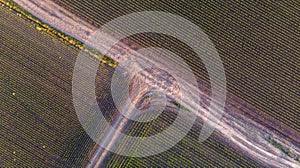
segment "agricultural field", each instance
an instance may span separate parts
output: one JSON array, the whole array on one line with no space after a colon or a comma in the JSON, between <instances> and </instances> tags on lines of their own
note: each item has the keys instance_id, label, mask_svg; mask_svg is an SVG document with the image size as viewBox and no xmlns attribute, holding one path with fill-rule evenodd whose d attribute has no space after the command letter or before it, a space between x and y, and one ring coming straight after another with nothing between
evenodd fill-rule
<instances>
[{"instance_id":1,"label":"agricultural field","mask_svg":"<svg viewBox=\"0 0 300 168\"><path fill-rule=\"evenodd\" d=\"M296 8L300 6L299 1L294 4L286 2L280 2L270 3L266 2L252 3L206 3L198 4L190 2L180 4L175 2L171 5L161 2L138 1L133 3L125 2L108 3L87 0L83 1L76 1L67 0L59 1L53 0L58 4L92 24L99 27L109 21L119 16L135 12L147 10L156 10L168 12L182 16L188 19L199 26L208 35L215 45L223 62L226 74L228 91L248 103L253 105L257 109L265 113L266 118L271 118L292 129L296 132L300 134L300 118L299 113L300 109L299 84L300 75L299 70L300 61L299 56L299 48L296 39L299 39L299 26L297 26L299 15ZM151 46L156 46L169 49L179 55L183 57L193 70L196 75L204 80L209 82L209 78L204 65L200 62L195 61L195 54L191 51L189 47L175 39L166 36L153 33L134 35L131 38L144 47ZM110 154L111 159L109 165L133 165L145 162L149 163L160 158L171 158L166 155L183 155L180 150L171 150L153 158L128 158ZM206 159L206 164L210 165L210 159ZM230 164L230 156L226 161ZM193 153L193 158L197 157L195 153ZM178 148L185 145L181 143ZM221 149L218 154L222 155ZM241 157L231 157L235 159ZM119 159L119 163L114 161ZM154 165L159 162L153 162Z\"/></svg>"},{"instance_id":2,"label":"agricultural field","mask_svg":"<svg viewBox=\"0 0 300 168\"><path fill-rule=\"evenodd\" d=\"M0 167L28 166L33 167L70 167L86 165L91 155L91 150L95 148L95 144L85 133L78 121L72 102L72 72L77 54L82 47L82 43L42 23L24 19L19 12L0 7L1 26L0 33L1 42L0 57L1 64L0 69L1 90L0 101L1 126ZM299 51L296 41L299 28L295 25L297 14L293 12L294 7L284 3L264 4L208 4L199 5L191 3L170 5L161 3L143 2L130 3L120 2L112 4L103 2L70 0L54 1L94 25L99 26L119 16L134 12L148 10L160 10L181 15L199 25L209 36L218 50L224 64L227 78L228 91L239 98L230 97L230 101L240 102L240 98L244 101L253 105L257 109L266 113L260 118L272 118L300 133L299 119L300 103L299 91L300 75L297 70L300 64ZM198 122L186 137L170 150L155 156L143 158L126 157L111 153L107 155L103 165L110 167L129 166L127 167L160 166L179 167L183 165L190 167L194 166L203 167L260 167L259 163L246 156L239 150L232 147L216 132L204 143L197 142L202 122ZM153 33L135 35L129 38L144 47L155 46L169 49L182 57L190 66L197 77L209 83L209 77L201 60L195 61L195 53L187 46L174 38ZM105 56L101 56L102 60L101 69L96 79L96 96L100 107L104 112L107 120L112 121L119 114L112 103L109 83L116 63ZM168 127L176 116L175 111L168 109L156 121L144 124L133 122L128 124L123 131L130 135L139 136L149 136L161 131ZM236 105L243 114L243 108L253 108L252 106ZM281 145L269 137L269 141L274 147ZM274 13L275 8L281 8L282 13ZM258 112L249 116L256 118L260 117ZM174 108L180 105L173 102ZM87 100L93 99L88 96Z\"/></svg>"},{"instance_id":3,"label":"agricultural field","mask_svg":"<svg viewBox=\"0 0 300 168\"><path fill-rule=\"evenodd\" d=\"M0 167L47 167L80 166L86 163L88 155L94 144L90 138L85 134L78 121L73 105L71 91L72 72L76 57L79 50L72 46L68 45L58 38L37 30L35 26L1 5L0 10L1 29L0 27L0 84L0 128Z\"/></svg>"},{"instance_id":4,"label":"agricultural field","mask_svg":"<svg viewBox=\"0 0 300 168\"><path fill-rule=\"evenodd\" d=\"M207 34L214 44L218 51L223 62L226 74L228 91L241 98L280 122L300 133L300 114L299 116L300 106L299 86L300 80L299 65L300 65L298 40L300 30L298 22L300 2L259 2L255 3L245 2L241 3L237 2L204 3L192 2L173 2L171 6L167 3L156 1L114 2L116 3L109 2L86 0L82 1L76 0L52 0L92 24L98 27L115 18L130 13L148 10L158 10L182 16L196 24ZM161 35L153 34L150 33L131 37L137 42L145 46L158 46L169 49L184 58L198 76L209 82L209 78L204 65L201 61L197 62L193 59L195 55L189 48L175 39Z\"/></svg>"},{"instance_id":5,"label":"agricultural field","mask_svg":"<svg viewBox=\"0 0 300 168\"><path fill-rule=\"evenodd\" d=\"M207 140L203 143L199 143L198 137L200 130L195 127L200 127L196 125L187 136L183 139L176 145L169 150L158 155L147 157L142 158L132 157L126 157L118 155L111 155L108 159L106 164L108 168L109 167L123 166L126 167L164 167L166 166L171 167L179 167L183 165L187 167L251 167L257 167L262 166L254 161L248 158L243 157L235 150L230 148L216 139L214 135ZM151 130L161 129L153 125Z\"/></svg>"},{"instance_id":6,"label":"agricultural field","mask_svg":"<svg viewBox=\"0 0 300 168\"><path fill-rule=\"evenodd\" d=\"M202 121L198 120L194 124L193 128L186 137L183 138L180 142L170 149L160 154L153 156L141 158L137 157L127 157L112 153L107 154L104 161L101 166L106 167L166 167L164 166L173 167L179 167L183 165L187 167L191 167L195 166L200 167L257 167L261 166L260 164L248 157L240 153L240 150L232 148L226 142L226 140L222 139L219 132L215 132L208 140L203 143L198 142L198 138L202 125ZM122 132L126 133L127 135L141 137L147 137L163 131L171 125L177 116L177 112L168 107L158 118L150 122L142 123L144 122L134 122L132 121L128 123ZM119 115L115 113L119 113L114 105L108 102L112 102L111 98L110 85L102 86L101 82L103 78L102 75L98 75L96 79L96 90L109 90L105 93L107 98L98 99L98 104L102 112L108 116ZM174 110L179 105L174 103L173 108ZM110 83L108 78L104 83ZM108 117L107 120L112 120L112 117ZM113 72L109 72L108 75L111 76ZM99 92L97 97L103 94Z\"/></svg>"}]
</instances>

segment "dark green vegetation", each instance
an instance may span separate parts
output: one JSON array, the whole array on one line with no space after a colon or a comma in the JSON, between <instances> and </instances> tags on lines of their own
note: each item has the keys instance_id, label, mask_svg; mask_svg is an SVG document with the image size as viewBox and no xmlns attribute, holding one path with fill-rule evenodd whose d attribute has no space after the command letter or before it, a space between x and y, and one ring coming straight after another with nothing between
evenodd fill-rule
<instances>
[{"instance_id":1,"label":"dark green vegetation","mask_svg":"<svg viewBox=\"0 0 300 168\"><path fill-rule=\"evenodd\" d=\"M177 102L175 102L175 101L171 103L174 105L178 108L184 111L189 112L188 109L183 106Z\"/></svg>"},{"instance_id":2,"label":"dark green vegetation","mask_svg":"<svg viewBox=\"0 0 300 168\"><path fill-rule=\"evenodd\" d=\"M297 161L299 161L299 155L295 154L290 151L291 150L285 147L280 143L275 140L270 136L268 135L265 139L271 144L275 147L282 151L283 153L292 158L296 160Z\"/></svg>"},{"instance_id":3,"label":"dark green vegetation","mask_svg":"<svg viewBox=\"0 0 300 168\"><path fill-rule=\"evenodd\" d=\"M87 161L87 157L94 144L84 132L79 123L72 103L71 86L72 72L76 57L79 51L73 46L67 45L56 38L45 32L41 32L36 29L35 25L18 16L6 8L0 7L0 18L1 22L0 31L0 113L0 167L56 167L80 165L84 165Z\"/></svg>"}]
</instances>

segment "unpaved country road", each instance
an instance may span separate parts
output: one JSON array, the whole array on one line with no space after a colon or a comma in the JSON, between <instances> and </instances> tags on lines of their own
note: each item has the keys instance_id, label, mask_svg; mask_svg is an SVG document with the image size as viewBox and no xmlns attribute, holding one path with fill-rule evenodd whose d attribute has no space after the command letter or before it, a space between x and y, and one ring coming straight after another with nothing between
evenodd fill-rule
<instances>
[{"instance_id":1,"label":"unpaved country road","mask_svg":"<svg viewBox=\"0 0 300 168\"><path fill-rule=\"evenodd\" d=\"M266 141L265 137L270 136L285 147L286 147L294 154L299 156L300 154L299 143L300 137L299 133L282 125L278 122L273 120L252 108L245 108L242 116L241 108L236 108L242 105L240 104L246 105L243 101L232 96L227 96L226 111L218 125L217 129L228 141L231 146L240 150L242 153L267 166L278 167L300 167L299 163L292 158L286 155ZM15 0L15 2L34 15L50 25L69 35L74 37L83 42L90 38L92 33L98 29L82 20L50 0ZM136 52L124 43L120 43L109 51L106 55L121 63L127 60L128 56ZM192 98L185 100L183 105L203 120L205 120L207 112L205 108L202 107ZM91 157L88 167L93 167L103 161L107 152L105 149L100 148L93 154L98 154ZM198 96L199 94L209 99L208 93L193 86L187 85L186 90L189 91L193 90L194 96ZM109 132L105 139L111 142L109 145L113 145L114 141L118 136L118 134ZM114 37L108 34L107 33L105 38L101 39L103 44L109 43L110 41L114 41ZM122 129L127 124L119 124L118 129ZM148 59L145 56L137 54L141 59ZM195 111L197 106L199 107L200 111ZM101 49L107 49L104 44ZM176 100L176 97L169 96ZM151 77L151 74L146 75ZM238 106L232 106L236 104Z\"/></svg>"}]
</instances>

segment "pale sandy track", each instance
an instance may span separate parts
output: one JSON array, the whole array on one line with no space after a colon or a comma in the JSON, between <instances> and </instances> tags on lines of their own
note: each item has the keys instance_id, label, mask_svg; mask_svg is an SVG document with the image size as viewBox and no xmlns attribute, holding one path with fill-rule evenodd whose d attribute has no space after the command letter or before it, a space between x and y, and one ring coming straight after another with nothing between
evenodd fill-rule
<instances>
[{"instance_id":1,"label":"pale sandy track","mask_svg":"<svg viewBox=\"0 0 300 168\"><path fill-rule=\"evenodd\" d=\"M232 113L226 113L223 117L217 128L218 131L227 139L231 146L240 150L245 154L263 164L274 167L300 167L299 162L296 161L282 153L281 151L268 143L264 138L264 136L270 135L277 141L289 148L292 153L300 155L300 151L299 146L290 142L286 139L272 131L263 125L233 111L240 109L228 108ZM50 25L83 42L85 42L97 28L82 20L50 0L16 0L14 1L31 13ZM118 62L126 61L127 55L134 52L125 44L120 44L110 52L106 54ZM105 158L107 151L101 148L94 152L95 155L91 156L92 159L87 167L92 167L96 164L100 164ZM197 102L184 104L184 105L199 116L203 121L205 118L205 109L201 107L201 111L193 111L193 107ZM117 136L115 133L105 138L110 141L112 146ZM110 41L114 40L114 36L108 35L102 40ZM208 95L203 91L199 91L203 96ZM102 46L99 50L106 49L106 46ZM196 89L191 86L184 89ZM125 125L123 124L119 124L120 128L119 129ZM191 99L186 102L192 102L195 101ZM120 51L127 51L125 54ZM146 57L139 55L144 59ZM300 136L295 134L296 138ZM199 92L194 92L198 94Z\"/></svg>"}]
</instances>

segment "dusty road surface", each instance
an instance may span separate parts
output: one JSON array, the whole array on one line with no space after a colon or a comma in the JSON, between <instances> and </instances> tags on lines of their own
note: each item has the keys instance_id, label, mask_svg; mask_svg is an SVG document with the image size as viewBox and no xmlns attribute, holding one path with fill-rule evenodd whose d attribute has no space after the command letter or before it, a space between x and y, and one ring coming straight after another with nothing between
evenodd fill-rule
<instances>
[{"instance_id":1,"label":"dusty road surface","mask_svg":"<svg viewBox=\"0 0 300 168\"><path fill-rule=\"evenodd\" d=\"M300 144L300 137L299 133L283 125L232 95L228 92L227 97L227 102L225 108L225 113L218 124L217 129L228 142L230 146L240 150L242 153L267 166L276 167L300 167L299 161L295 161L295 157L300 156L300 149L298 145ZM14 1L31 13L50 25L76 38L81 41L85 42L97 28L76 17L75 15L67 11L50 0L16 0ZM203 99L210 99L208 92L204 89L200 89L186 82L183 90L196 94L181 102L183 106L203 120L206 120L207 109L193 98L201 95ZM125 62L129 55L136 52L136 48L131 48L127 43L119 43L110 50L106 55L120 63ZM91 158L87 167L98 167L105 160L108 150L101 148L97 149L90 158ZM145 85L141 86L143 92L139 91L134 98L136 103L141 102L144 94L151 88L161 88L163 93L165 89L161 86L153 85L145 81ZM112 132L108 131L103 141L112 147L118 138L118 131ZM114 123L114 127L121 131L126 125L126 119L120 115ZM271 144L268 140L270 137L277 142L290 151L290 156L286 155L282 151ZM139 76L140 80L146 80L154 77L152 73L146 73ZM114 40L113 35L107 34L105 38L101 39L103 44ZM178 100L177 95L167 94L168 99ZM142 59L149 61L147 56L136 54ZM127 113L134 113L129 107ZM169 102L168 108L172 108ZM101 48L106 49L104 44ZM167 81L173 84L174 81ZM195 109L201 109L196 112ZM126 69L126 65L122 68Z\"/></svg>"}]
</instances>

